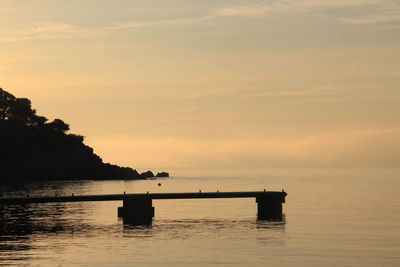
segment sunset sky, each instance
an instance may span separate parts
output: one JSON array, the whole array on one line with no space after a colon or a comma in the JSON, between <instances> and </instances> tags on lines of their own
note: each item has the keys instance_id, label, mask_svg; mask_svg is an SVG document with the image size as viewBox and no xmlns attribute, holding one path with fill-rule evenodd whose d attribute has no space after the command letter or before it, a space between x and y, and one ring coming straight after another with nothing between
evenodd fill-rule
<instances>
[{"instance_id":1,"label":"sunset sky","mask_svg":"<svg viewBox=\"0 0 400 267\"><path fill-rule=\"evenodd\" d=\"M105 161L133 167L246 166L328 166L399 167L400 161L400 0L283 0L269 1L237 0L225 1L173 0L135 1L0 0L0 87L16 96L30 98L39 114L51 119L60 118L71 125L71 132L85 135L86 141Z\"/></svg>"}]
</instances>

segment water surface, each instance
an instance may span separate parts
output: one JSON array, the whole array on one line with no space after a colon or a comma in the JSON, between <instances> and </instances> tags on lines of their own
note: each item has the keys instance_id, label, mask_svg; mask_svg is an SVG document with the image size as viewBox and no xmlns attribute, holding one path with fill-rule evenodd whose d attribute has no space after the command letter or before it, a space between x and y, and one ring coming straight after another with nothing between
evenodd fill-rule
<instances>
[{"instance_id":1,"label":"water surface","mask_svg":"<svg viewBox=\"0 0 400 267\"><path fill-rule=\"evenodd\" d=\"M400 246L400 198L398 194L400 169L346 169L342 170L324 169L274 169L257 170L172 169L173 177L159 180L135 181L91 181L40 183L16 187L1 187L0 192L1 196L93 194L160 192L233 191L262 190L284 190L288 192L287 202L284 206L284 220L280 222L256 221L256 204L254 199L205 199L183 200L154 200L153 205L157 211L152 227L124 226L117 216L117 207L122 205L119 201L105 202L33 204L0 208L1 216L0 255L1 265L50 266L185 266L267 266L398 266Z\"/></svg>"}]
</instances>

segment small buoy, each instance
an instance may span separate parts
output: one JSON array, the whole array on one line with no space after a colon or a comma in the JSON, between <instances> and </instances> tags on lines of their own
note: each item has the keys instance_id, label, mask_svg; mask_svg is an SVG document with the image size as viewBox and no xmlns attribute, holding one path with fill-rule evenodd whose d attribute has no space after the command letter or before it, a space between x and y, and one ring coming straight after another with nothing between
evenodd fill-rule
<instances>
[{"instance_id":1,"label":"small buoy","mask_svg":"<svg viewBox=\"0 0 400 267\"><path fill-rule=\"evenodd\" d=\"M158 186L161 186L161 183L158 183Z\"/></svg>"}]
</instances>

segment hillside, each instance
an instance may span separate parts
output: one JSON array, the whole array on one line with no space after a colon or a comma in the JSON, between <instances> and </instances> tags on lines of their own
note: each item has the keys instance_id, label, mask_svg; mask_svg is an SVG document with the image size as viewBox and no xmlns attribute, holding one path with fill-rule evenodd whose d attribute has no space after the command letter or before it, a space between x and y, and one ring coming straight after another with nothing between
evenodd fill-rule
<instances>
[{"instance_id":1,"label":"hillside","mask_svg":"<svg viewBox=\"0 0 400 267\"><path fill-rule=\"evenodd\" d=\"M135 169L104 163L100 156L94 153L92 148L84 144L84 137L80 135L69 133L69 125L59 118L49 122L46 117L38 115L36 110L32 108L30 99L24 98L18 98L0 88L0 183L4 183L24 181L51 180L108 179L139 179L149 177L149 173L141 175Z\"/></svg>"}]
</instances>

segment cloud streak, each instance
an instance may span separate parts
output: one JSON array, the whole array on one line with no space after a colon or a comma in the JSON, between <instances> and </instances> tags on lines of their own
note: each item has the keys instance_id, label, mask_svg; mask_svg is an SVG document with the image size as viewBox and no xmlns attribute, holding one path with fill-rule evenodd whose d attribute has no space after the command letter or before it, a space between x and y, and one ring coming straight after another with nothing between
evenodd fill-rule
<instances>
[{"instance_id":1,"label":"cloud streak","mask_svg":"<svg viewBox=\"0 0 400 267\"><path fill-rule=\"evenodd\" d=\"M22 41L47 39L48 40L54 39L75 38L85 38L106 35L116 31L157 26L162 27L167 27L194 24L213 18L213 16L201 16L203 17L187 18L181 18L162 20L158 20L138 22L128 22L106 26L100 27L79 27L79 26L66 23L48 22L41 23L29 29L20 29L16 31L16 34L9 36L0 37L0 42L5 43Z\"/></svg>"},{"instance_id":2,"label":"cloud streak","mask_svg":"<svg viewBox=\"0 0 400 267\"><path fill-rule=\"evenodd\" d=\"M396 22L400 21L400 3L396 1L374 0L354 0L350 1L346 0L329 1L325 0L278 0L271 2L251 5L246 4L235 6L228 6L221 8L214 9L210 7L207 15L194 17L163 19L165 20L135 21L130 21L98 27L83 27L63 22L44 22L37 24L31 28L20 29L13 32L4 30L0 37L1 43L47 39L80 38L94 37L109 34L116 31L149 27L169 27L196 24L200 23L204 21L234 17L258 18L279 16L287 14L292 16L296 14L314 13L341 8L345 8L353 15L341 16L333 12L328 16L335 16L332 18L343 23L358 24L368 24L375 23ZM362 8L362 12L356 11ZM8 31L8 35L4 34Z\"/></svg>"},{"instance_id":3,"label":"cloud streak","mask_svg":"<svg viewBox=\"0 0 400 267\"><path fill-rule=\"evenodd\" d=\"M90 30L88 29L83 29L71 24L64 23L50 22L44 22L36 24L32 27L28 28L18 29L16 30L14 35L0 37L0 42L4 43L13 42L32 40L49 39L56 39L67 38L73 36L82 36Z\"/></svg>"},{"instance_id":4,"label":"cloud streak","mask_svg":"<svg viewBox=\"0 0 400 267\"><path fill-rule=\"evenodd\" d=\"M398 1L376 0L355 0L351 1L345 0L330 1L324 0L279 0L268 3L253 5L245 5L221 8L216 10L215 15L223 17L229 17L233 16L240 17L270 17L283 14L292 15L306 13L313 13L337 9L341 9L345 8L353 14L351 16L343 17L330 14L337 20L345 23L358 24L365 24L391 22L395 22L400 21L400 4ZM359 12L362 7L363 12Z\"/></svg>"},{"instance_id":5,"label":"cloud streak","mask_svg":"<svg viewBox=\"0 0 400 267\"><path fill-rule=\"evenodd\" d=\"M385 10L387 9L381 10L375 14L368 14L363 16L355 17L340 18L337 20L339 20L346 23L355 24L375 24L380 23L395 22L399 22L400 20L400 7L395 8L397 9L391 10Z\"/></svg>"},{"instance_id":6,"label":"cloud streak","mask_svg":"<svg viewBox=\"0 0 400 267\"><path fill-rule=\"evenodd\" d=\"M245 17L262 16L266 16L275 14L290 13L297 13L310 12L318 10L327 9L338 8L353 7L368 6L380 4L384 1L380 0L356 0L352 1L344 0L331 1L323 0L279 0L264 4L252 5L245 5L233 7L227 7L221 8L216 11L216 15L223 16L240 16Z\"/></svg>"},{"instance_id":7,"label":"cloud streak","mask_svg":"<svg viewBox=\"0 0 400 267\"><path fill-rule=\"evenodd\" d=\"M222 141L206 141L182 139L136 140L121 136L92 139L91 144L99 150L101 154L107 157L119 160L121 164L130 165L145 165L150 163L156 166L246 166L250 167L257 166L345 166L393 167L400 166L400 127L394 128L350 130L339 130L330 132L320 133L299 138L282 140L276 139L233 139ZM113 151L118 151L116 156ZM131 156L140 155L135 158ZM128 158L134 161L127 161Z\"/></svg>"},{"instance_id":8,"label":"cloud streak","mask_svg":"<svg viewBox=\"0 0 400 267\"><path fill-rule=\"evenodd\" d=\"M284 91L271 91L256 93L245 96L246 98L257 97L268 97L280 96L299 97L304 96L325 95L331 95L335 94L334 89L332 88L315 88L313 89L304 90Z\"/></svg>"},{"instance_id":9,"label":"cloud streak","mask_svg":"<svg viewBox=\"0 0 400 267\"><path fill-rule=\"evenodd\" d=\"M110 26L103 29L110 30L119 30L124 29L139 28L153 26L177 26L182 25L193 24L197 23L213 18L213 16L201 16L203 17L185 18L181 18L165 20L157 20L141 22L128 22L111 26Z\"/></svg>"}]
</instances>

